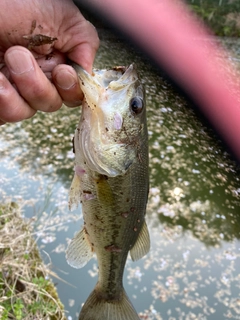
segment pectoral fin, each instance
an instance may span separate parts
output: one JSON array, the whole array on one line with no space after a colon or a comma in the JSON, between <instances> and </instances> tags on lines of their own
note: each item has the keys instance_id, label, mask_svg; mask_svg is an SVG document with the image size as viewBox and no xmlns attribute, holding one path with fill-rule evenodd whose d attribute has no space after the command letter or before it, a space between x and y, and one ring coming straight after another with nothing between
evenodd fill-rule
<instances>
[{"instance_id":1,"label":"pectoral fin","mask_svg":"<svg viewBox=\"0 0 240 320\"><path fill-rule=\"evenodd\" d=\"M91 258L93 254L93 252L92 247L87 238L86 234L85 229L83 229L77 233L71 241L67 249L66 253L66 257L67 261L72 267L77 268L82 268Z\"/></svg>"},{"instance_id":2,"label":"pectoral fin","mask_svg":"<svg viewBox=\"0 0 240 320\"><path fill-rule=\"evenodd\" d=\"M76 173L75 175L74 173L74 177L72 182L71 185L69 193L69 210L74 209L72 208L77 208L79 203L80 203L80 180Z\"/></svg>"},{"instance_id":3,"label":"pectoral fin","mask_svg":"<svg viewBox=\"0 0 240 320\"><path fill-rule=\"evenodd\" d=\"M130 255L133 261L139 260L141 258L149 252L150 248L150 239L148 230L146 222L144 220L144 222L138 237L134 245L130 251Z\"/></svg>"},{"instance_id":4,"label":"pectoral fin","mask_svg":"<svg viewBox=\"0 0 240 320\"><path fill-rule=\"evenodd\" d=\"M103 206L108 207L112 206L114 201L113 194L112 190L105 176L103 175L99 175L99 176L96 180L96 187L98 200Z\"/></svg>"}]
</instances>

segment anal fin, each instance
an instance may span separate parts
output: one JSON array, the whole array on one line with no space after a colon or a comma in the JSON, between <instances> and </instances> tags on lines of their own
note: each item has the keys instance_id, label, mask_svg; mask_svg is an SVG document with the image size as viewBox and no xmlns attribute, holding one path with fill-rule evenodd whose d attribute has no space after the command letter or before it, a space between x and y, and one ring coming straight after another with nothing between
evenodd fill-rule
<instances>
[{"instance_id":1,"label":"anal fin","mask_svg":"<svg viewBox=\"0 0 240 320\"><path fill-rule=\"evenodd\" d=\"M141 258L149 252L150 248L150 238L146 222L145 223L145 219L141 229L141 230L136 241L134 245L130 251L130 255L133 261L139 260Z\"/></svg>"},{"instance_id":2,"label":"anal fin","mask_svg":"<svg viewBox=\"0 0 240 320\"><path fill-rule=\"evenodd\" d=\"M87 236L84 227L82 230L77 233L71 241L67 249L66 253L66 257L68 264L75 268L82 268L91 258L93 254L92 246L90 244L87 238Z\"/></svg>"}]
</instances>

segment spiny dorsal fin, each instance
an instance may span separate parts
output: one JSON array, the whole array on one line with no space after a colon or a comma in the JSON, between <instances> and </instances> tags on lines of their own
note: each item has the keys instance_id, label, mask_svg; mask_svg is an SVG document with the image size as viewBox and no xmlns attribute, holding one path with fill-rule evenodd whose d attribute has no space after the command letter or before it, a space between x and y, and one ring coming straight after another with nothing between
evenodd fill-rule
<instances>
[{"instance_id":1,"label":"spiny dorsal fin","mask_svg":"<svg viewBox=\"0 0 240 320\"><path fill-rule=\"evenodd\" d=\"M71 241L67 249L66 253L66 257L68 264L75 268L82 268L91 258L93 254L92 246L90 244L87 238L86 234L85 229L83 229L77 233Z\"/></svg>"},{"instance_id":2,"label":"spiny dorsal fin","mask_svg":"<svg viewBox=\"0 0 240 320\"><path fill-rule=\"evenodd\" d=\"M144 222L138 237L134 245L130 251L130 255L133 261L139 260L141 258L149 252L150 248L150 239L148 230L146 222L145 223L145 219Z\"/></svg>"}]
</instances>

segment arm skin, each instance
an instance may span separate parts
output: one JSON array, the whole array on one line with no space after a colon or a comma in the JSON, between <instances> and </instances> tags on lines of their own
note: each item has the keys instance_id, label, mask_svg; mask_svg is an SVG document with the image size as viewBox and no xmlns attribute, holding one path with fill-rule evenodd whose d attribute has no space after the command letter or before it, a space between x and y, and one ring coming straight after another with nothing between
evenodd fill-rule
<instances>
[{"instance_id":1,"label":"arm skin","mask_svg":"<svg viewBox=\"0 0 240 320\"><path fill-rule=\"evenodd\" d=\"M11 4L8 0L1 0L0 9L0 124L19 121L31 117L39 110L47 112L51 112L59 109L63 102L69 106L79 105L82 98L82 93L78 83L77 75L73 68L65 64L67 58L79 64L90 73L91 71L95 55L99 45L99 40L95 28L83 17L78 9L71 0L11 0ZM58 39L51 43L30 47L30 38L38 34Z\"/></svg>"}]
</instances>

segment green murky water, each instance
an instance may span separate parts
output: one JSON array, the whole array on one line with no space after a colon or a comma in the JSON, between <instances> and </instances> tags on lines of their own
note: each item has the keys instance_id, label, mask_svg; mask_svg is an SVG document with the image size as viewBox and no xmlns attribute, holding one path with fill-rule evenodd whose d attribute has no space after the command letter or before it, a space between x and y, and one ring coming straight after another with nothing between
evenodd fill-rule
<instances>
[{"instance_id":1,"label":"green murky water","mask_svg":"<svg viewBox=\"0 0 240 320\"><path fill-rule=\"evenodd\" d=\"M212 319L240 319L240 170L230 158L212 131L201 122L183 98L176 93L168 83L158 76L146 61L142 60L136 52L114 37L103 35L102 43L96 59L95 66L101 68L136 63L146 88L150 150L150 180L151 184L147 216L151 237L152 247L150 253L138 262L127 261L124 281L126 290L138 312L141 319ZM33 118L24 122L0 127L0 201L10 198L22 205L25 216L34 218L36 235L45 263L51 263L53 269L65 282L55 279L60 297L64 303L69 320L74 319L97 281L97 262L93 259L82 269L76 270L67 265L64 253L68 241L82 224L81 210L68 211L67 196L73 173L73 157L71 140L79 117L79 110L63 108L59 112L51 114L40 113ZM230 59L236 64L240 61L239 41L228 39L225 43L231 49Z\"/></svg>"}]
</instances>

